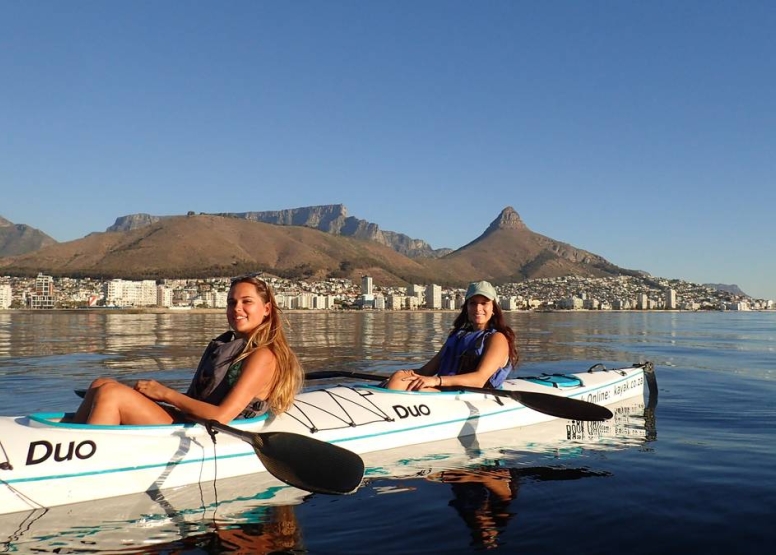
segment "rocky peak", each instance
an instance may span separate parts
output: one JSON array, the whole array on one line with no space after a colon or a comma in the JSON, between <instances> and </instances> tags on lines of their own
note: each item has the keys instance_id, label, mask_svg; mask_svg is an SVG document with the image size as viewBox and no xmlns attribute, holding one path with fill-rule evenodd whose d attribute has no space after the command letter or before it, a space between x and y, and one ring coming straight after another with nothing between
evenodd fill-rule
<instances>
[{"instance_id":1,"label":"rocky peak","mask_svg":"<svg viewBox=\"0 0 776 555\"><path fill-rule=\"evenodd\" d=\"M518 213L510 205L502 210L500 214L489 226L484 235L491 233L499 229L527 229L527 227L521 219Z\"/></svg>"},{"instance_id":2,"label":"rocky peak","mask_svg":"<svg viewBox=\"0 0 776 555\"><path fill-rule=\"evenodd\" d=\"M13 223L0 216L0 227L8 227L13 225Z\"/></svg>"}]
</instances>

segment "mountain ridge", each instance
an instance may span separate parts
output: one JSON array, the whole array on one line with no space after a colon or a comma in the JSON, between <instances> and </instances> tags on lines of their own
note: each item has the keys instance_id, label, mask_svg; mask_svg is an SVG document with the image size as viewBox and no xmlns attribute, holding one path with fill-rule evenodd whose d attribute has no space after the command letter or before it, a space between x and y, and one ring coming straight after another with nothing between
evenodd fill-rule
<instances>
[{"instance_id":1,"label":"mountain ridge","mask_svg":"<svg viewBox=\"0 0 776 555\"><path fill-rule=\"evenodd\" d=\"M388 246L400 253L412 258L421 257L438 257L450 253L452 249L434 249L424 240L412 238L404 234L380 229L380 225L347 215L347 208L341 204L332 204L328 205L319 205L272 211L263 211L208 213L201 214L240 219L277 225L306 227L319 230L330 234L369 240ZM121 216L105 231L130 231L173 216L157 216L142 213Z\"/></svg>"},{"instance_id":2,"label":"mountain ridge","mask_svg":"<svg viewBox=\"0 0 776 555\"><path fill-rule=\"evenodd\" d=\"M0 258L0 268L7 272L28 273L42 271L56 275L135 278L198 277L208 275L232 275L258 269L284 277L300 279L318 279L344 277L356 280L366 273L385 284L432 283L459 285L478 279L487 279L497 283L514 282L537 277L632 275L637 272L619 267L600 256L531 231L512 207L505 207L478 238L457 250L435 257L411 257L367 236L373 232L362 228L367 237L337 235L311 227L268 223L230 215L190 214L186 216L155 217L148 215L135 217L135 224L148 222L127 231L94 232L79 240L56 244L19 256ZM348 218L338 205L327 205L335 208L328 211L332 225L347 225ZM312 212L295 214L308 223ZM355 218L349 223L361 225ZM281 217L294 215L289 211Z\"/></svg>"}]
</instances>

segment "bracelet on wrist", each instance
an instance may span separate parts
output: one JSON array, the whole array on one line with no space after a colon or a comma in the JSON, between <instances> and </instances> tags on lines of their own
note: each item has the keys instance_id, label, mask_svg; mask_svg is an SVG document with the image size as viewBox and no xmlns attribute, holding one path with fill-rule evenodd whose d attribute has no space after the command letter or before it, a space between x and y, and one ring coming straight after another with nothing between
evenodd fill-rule
<instances>
[{"instance_id":1,"label":"bracelet on wrist","mask_svg":"<svg viewBox=\"0 0 776 555\"><path fill-rule=\"evenodd\" d=\"M441 388L442 386L442 379L441 375L438 375L438 387Z\"/></svg>"}]
</instances>

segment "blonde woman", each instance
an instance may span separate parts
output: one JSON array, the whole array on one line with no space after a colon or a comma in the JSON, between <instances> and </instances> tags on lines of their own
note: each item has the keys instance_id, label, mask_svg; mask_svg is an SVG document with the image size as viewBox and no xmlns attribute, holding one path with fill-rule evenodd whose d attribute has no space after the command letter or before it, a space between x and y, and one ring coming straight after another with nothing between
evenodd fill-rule
<instances>
[{"instance_id":1,"label":"blonde woman","mask_svg":"<svg viewBox=\"0 0 776 555\"><path fill-rule=\"evenodd\" d=\"M278 415L290 407L304 380L304 374L296 356L289 346L283 328L279 309L269 285L254 276L248 275L233 279L228 293L227 318L231 330L210 342L203 355L186 395L152 380L140 380L132 387L110 378L98 378L92 383L72 421L79 423L114 425L170 424L176 421L176 413L171 407L183 413L227 423L236 418L248 418L270 411Z\"/></svg>"}]
</instances>

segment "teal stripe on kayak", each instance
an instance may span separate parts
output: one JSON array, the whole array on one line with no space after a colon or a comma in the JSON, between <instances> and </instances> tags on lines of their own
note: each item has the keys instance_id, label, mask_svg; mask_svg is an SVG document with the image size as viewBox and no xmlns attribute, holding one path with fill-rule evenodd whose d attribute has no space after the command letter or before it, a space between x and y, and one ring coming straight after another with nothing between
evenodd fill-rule
<instances>
[{"instance_id":1,"label":"teal stripe on kayak","mask_svg":"<svg viewBox=\"0 0 776 555\"><path fill-rule=\"evenodd\" d=\"M115 474L158 468L167 468L173 466L188 464L201 464L216 460L215 457L208 457L204 459L190 460L184 460L173 462L156 463L138 466L126 467L76 473L53 475L35 477L11 479L0 479L0 483L11 484L47 481L91 476L95 476ZM248 456L257 457L253 450L242 453L228 455L218 456L217 460L223 460L235 458L240 458Z\"/></svg>"}]
</instances>

